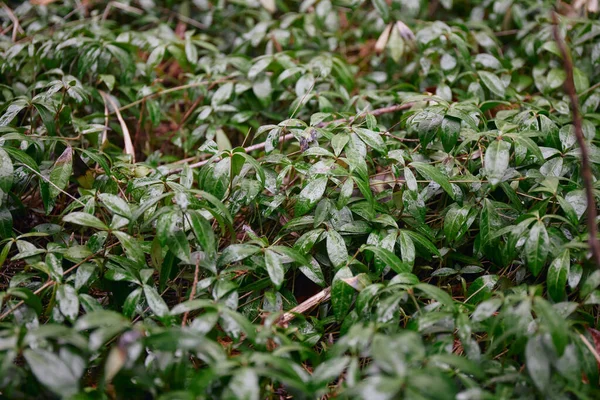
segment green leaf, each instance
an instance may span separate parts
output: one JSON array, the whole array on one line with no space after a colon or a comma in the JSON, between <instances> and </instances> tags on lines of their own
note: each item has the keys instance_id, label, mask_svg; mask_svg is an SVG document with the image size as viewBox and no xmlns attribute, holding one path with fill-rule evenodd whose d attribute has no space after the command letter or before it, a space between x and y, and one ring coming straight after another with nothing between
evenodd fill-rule
<instances>
[{"instance_id":1,"label":"green leaf","mask_svg":"<svg viewBox=\"0 0 600 400\"><path fill-rule=\"evenodd\" d=\"M0 127L7 126L28 104L27 100L22 98L18 98L13 100L4 113L0 119Z\"/></svg>"},{"instance_id":2,"label":"green leaf","mask_svg":"<svg viewBox=\"0 0 600 400\"><path fill-rule=\"evenodd\" d=\"M327 233L326 245L328 257L335 268L339 268L346 265L348 261L348 253L346 245L343 238L337 231L333 230L329 230Z\"/></svg>"},{"instance_id":3,"label":"green leaf","mask_svg":"<svg viewBox=\"0 0 600 400\"><path fill-rule=\"evenodd\" d=\"M39 167L35 160L26 153L22 151L15 148L9 147L3 147L3 150L7 152L15 162L21 164L25 166L29 169L34 171L40 173Z\"/></svg>"},{"instance_id":4,"label":"green leaf","mask_svg":"<svg viewBox=\"0 0 600 400\"><path fill-rule=\"evenodd\" d=\"M546 262L549 250L549 237L545 226L543 222L537 221L530 229L524 248L525 257L528 267L534 276L537 276L541 271Z\"/></svg>"},{"instance_id":5,"label":"green leaf","mask_svg":"<svg viewBox=\"0 0 600 400\"><path fill-rule=\"evenodd\" d=\"M230 380L228 387L231 391L233 395L233 398L241 400L260 400L260 393L259 378L256 372L250 368L244 367L237 370Z\"/></svg>"},{"instance_id":6,"label":"green leaf","mask_svg":"<svg viewBox=\"0 0 600 400\"><path fill-rule=\"evenodd\" d=\"M476 322L482 321L493 316L502 305L502 299L498 298L493 298L479 303L474 311L471 316L471 319Z\"/></svg>"},{"instance_id":7,"label":"green leaf","mask_svg":"<svg viewBox=\"0 0 600 400\"><path fill-rule=\"evenodd\" d=\"M473 281L469 287L467 295L468 303L471 304L477 304L489 298L491 294L493 289L497 283L499 278L497 275L486 275L479 277Z\"/></svg>"},{"instance_id":8,"label":"green leaf","mask_svg":"<svg viewBox=\"0 0 600 400\"><path fill-rule=\"evenodd\" d=\"M58 158L49 174L49 180L51 184L49 188L50 201L54 199L66 188L72 173L73 152L71 147L69 145Z\"/></svg>"},{"instance_id":9,"label":"green leaf","mask_svg":"<svg viewBox=\"0 0 600 400\"><path fill-rule=\"evenodd\" d=\"M312 379L316 387L320 387L324 386L333 381L339 378L346 368L351 358L345 355L344 357L336 357L328 360L318 365L315 369L312 375Z\"/></svg>"},{"instance_id":10,"label":"green leaf","mask_svg":"<svg viewBox=\"0 0 600 400\"><path fill-rule=\"evenodd\" d=\"M563 300L565 296L565 290L570 267L570 254L568 249L560 254L550 265L548 271L546 282L549 296L555 301L558 302Z\"/></svg>"},{"instance_id":11,"label":"green leaf","mask_svg":"<svg viewBox=\"0 0 600 400\"><path fill-rule=\"evenodd\" d=\"M337 205L338 209L339 209L347 205L350 198L354 189L354 181L352 177L348 177L344 182L340 190L339 196L337 201Z\"/></svg>"},{"instance_id":12,"label":"green leaf","mask_svg":"<svg viewBox=\"0 0 600 400\"><path fill-rule=\"evenodd\" d=\"M543 342L543 337L540 335L536 335L528 340L525 351L525 355L527 370L531 378L540 391L545 392L547 389L550 382L551 370L551 361L548 352L545 348Z\"/></svg>"},{"instance_id":13,"label":"green leaf","mask_svg":"<svg viewBox=\"0 0 600 400\"><path fill-rule=\"evenodd\" d=\"M230 82L226 82L221 85L214 93L212 97L211 102L212 106L215 107L224 104L228 100L229 100L233 92L234 83Z\"/></svg>"},{"instance_id":14,"label":"green leaf","mask_svg":"<svg viewBox=\"0 0 600 400\"><path fill-rule=\"evenodd\" d=\"M397 240L400 246L401 255L402 261L408 265L412 270L416 256L415 247L413 241L409 235L404 231L400 231Z\"/></svg>"},{"instance_id":15,"label":"green leaf","mask_svg":"<svg viewBox=\"0 0 600 400\"><path fill-rule=\"evenodd\" d=\"M511 146L509 142L502 140L495 140L491 142L486 150L484 162L485 166L484 170L490 184L494 187L499 183L508 169L510 156L510 150Z\"/></svg>"},{"instance_id":16,"label":"green leaf","mask_svg":"<svg viewBox=\"0 0 600 400\"><path fill-rule=\"evenodd\" d=\"M265 264L270 278L275 287L279 289L284 279L285 271L279 255L275 252L269 249L265 250Z\"/></svg>"},{"instance_id":17,"label":"green leaf","mask_svg":"<svg viewBox=\"0 0 600 400\"><path fill-rule=\"evenodd\" d=\"M544 325L549 332L552 338L552 341L557 351L559 357L562 356L569 341L569 324L562 318L558 314L554 308L545 299L538 297L535 300L534 311L543 318Z\"/></svg>"},{"instance_id":18,"label":"green leaf","mask_svg":"<svg viewBox=\"0 0 600 400\"><path fill-rule=\"evenodd\" d=\"M582 299L586 297L594 290L600 285L600 270L595 270L587 277L581 288L580 292L580 296Z\"/></svg>"},{"instance_id":19,"label":"green leaf","mask_svg":"<svg viewBox=\"0 0 600 400\"><path fill-rule=\"evenodd\" d=\"M158 45L160 46L155 47L149 55L146 63L149 68L153 68L157 66L162 60L164 56L166 48L164 45Z\"/></svg>"},{"instance_id":20,"label":"green leaf","mask_svg":"<svg viewBox=\"0 0 600 400\"><path fill-rule=\"evenodd\" d=\"M372 0L372 2L376 10L378 11L382 18L385 23L389 22L390 16L390 12L388 4L385 0Z\"/></svg>"},{"instance_id":21,"label":"green leaf","mask_svg":"<svg viewBox=\"0 0 600 400\"><path fill-rule=\"evenodd\" d=\"M499 97L505 97L505 89L503 84L501 80L495 74L485 71L481 70L477 72L483 83L491 92Z\"/></svg>"},{"instance_id":22,"label":"green leaf","mask_svg":"<svg viewBox=\"0 0 600 400\"><path fill-rule=\"evenodd\" d=\"M578 93L584 92L590 88L590 82L588 77L586 73L582 72L579 68L575 67L573 70L573 78L576 91Z\"/></svg>"},{"instance_id":23,"label":"green leaf","mask_svg":"<svg viewBox=\"0 0 600 400\"><path fill-rule=\"evenodd\" d=\"M429 284L422 283L415 285L415 288L425 293L427 297L435 300L448 307L453 308L454 306L454 302L452 298L448 293L437 287Z\"/></svg>"},{"instance_id":24,"label":"green leaf","mask_svg":"<svg viewBox=\"0 0 600 400\"><path fill-rule=\"evenodd\" d=\"M145 266L146 264L145 255L142 249L138 240L131 236L123 232L117 231L113 231L113 233L117 238L122 246L128 258L135 262L139 266Z\"/></svg>"},{"instance_id":25,"label":"green leaf","mask_svg":"<svg viewBox=\"0 0 600 400\"><path fill-rule=\"evenodd\" d=\"M384 248L370 245L368 245L363 247L363 250L367 250L371 251L387 266L388 266L398 274L404 273L408 273L412 271L411 267L403 262L392 252Z\"/></svg>"},{"instance_id":26,"label":"green leaf","mask_svg":"<svg viewBox=\"0 0 600 400\"><path fill-rule=\"evenodd\" d=\"M6 291L7 294L15 297L20 299L27 305L33 309L37 314L41 314L42 310L42 303L39 297L33 293L30 289L23 287L14 287L7 290Z\"/></svg>"},{"instance_id":27,"label":"green leaf","mask_svg":"<svg viewBox=\"0 0 600 400\"><path fill-rule=\"evenodd\" d=\"M371 130L357 127L353 127L352 129L360 138L366 144L376 150L382 153L386 153L386 148L384 142L379 133Z\"/></svg>"},{"instance_id":28,"label":"green leaf","mask_svg":"<svg viewBox=\"0 0 600 400\"><path fill-rule=\"evenodd\" d=\"M26 361L37 380L57 395L67 397L75 395L79 390L79 380L83 373L83 368L74 363L68 363L53 353L42 349L26 349L23 354Z\"/></svg>"},{"instance_id":29,"label":"green leaf","mask_svg":"<svg viewBox=\"0 0 600 400\"><path fill-rule=\"evenodd\" d=\"M223 252L219 258L217 264L218 266L222 266L240 261L255 254L260 251L260 247L252 245L246 244L234 244L227 247Z\"/></svg>"},{"instance_id":30,"label":"green leaf","mask_svg":"<svg viewBox=\"0 0 600 400\"><path fill-rule=\"evenodd\" d=\"M281 255L289 258L293 260L294 262L305 266L310 264L306 257L299 252L293 248L285 247L287 246L281 246L275 245L270 247L270 249L276 252Z\"/></svg>"},{"instance_id":31,"label":"green leaf","mask_svg":"<svg viewBox=\"0 0 600 400\"><path fill-rule=\"evenodd\" d=\"M295 217L301 216L305 214L311 210L322 197L325 192L327 184L328 178L326 177L321 177L313 180L308 183L303 189L298 196L297 201L295 205Z\"/></svg>"},{"instance_id":32,"label":"green leaf","mask_svg":"<svg viewBox=\"0 0 600 400\"><path fill-rule=\"evenodd\" d=\"M257 98L261 100L265 101L266 105L270 101L271 95L273 91L270 79L267 75L263 75L256 79L253 83L252 89Z\"/></svg>"},{"instance_id":33,"label":"green leaf","mask_svg":"<svg viewBox=\"0 0 600 400\"><path fill-rule=\"evenodd\" d=\"M102 193L97 196L107 209L108 209L113 213L124 217L131 220L132 218L132 213L129 204L118 196L107 193Z\"/></svg>"},{"instance_id":34,"label":"green leaf","mask_svg":"<svg viewBox=\"0 0 600 400\"><path fill-rule=\"evenodd\" d=\"M154 287L148 285L144 285L143 289L148 305L155 315L161 318L169 315L169 308L165 302Z\"/></svg>"},{"instance_id":35,"label":"green leaf","mask_svg":"<svg viewBox=\"0 0 600 400\"><path fill-rule=\"evenodd\" d=\"M332 282L331 299L333 309L337 321L342 321L349 311L356 291L353 287L347 284L344 280L354 277L351 271L348 267L342 267L335 275Z\"/></svg>"},{"instance_id":36,"label":"green leaf","mask_svg":"<svg viewBox=\"0 0 600 400\"><path fill-rule=\"evenodd\" d=\"M172 227L177 227L170 231L167 242L168 246L171 252L178 258L185 263L192 264L191 257L191 252L189 243L185 232L174 225L169 226Z\"/></svg>"},{"instance_id":37,"label":"green leaf","mask_svg":"<svg viewBox=\"0 0 600 400\"><path fill-rule=\"evenodd\" d=\"M295 92L299 99L305 96L314 89L315 83L315 79L314 74L308 73L301 76L296 83L295 88Z\"/></svg>"},{"instance_id":38,"label":"green leaf","mask_svg":"<svg viewBox=\"0 0 600 400\"><path fill-rule=\"evenodd\" d=\"M449 207L444 220L444 233L447 239L452 242L458 242L467 231L470 226L468 222L471 209L470 205L466 205L461 207L456 203Z\"/></svg>"},{"instance_id":39,"label":"green leaf","mask_svg":"<svg viewBox=\"0 0 600 400\"><path fill-rule=\"evenodd\" d=\"M484 199L481 211L479 224L480 232L480 237L481 245L484 246L488 245L492 239L491 239L494 232L496 232L499 224L498 221L498 214L496 210L492 201L486 198Z\"/></svg>"},{"instance_id":40,"label":"green leaf","mask_svg":"<svg viewBox=\"0 0 600 400\"><path fill-rule=\"evenodd\" d=\"M447 115L446 115L442 121L441 126L442 138L442 142L444 150L448 152L453 149L457 142L460 134L461 126L461 121L457 118Z\"/></svg>"},{"instance_id":41,"label":"green leaf","mask_svg":"<svg viewBox=\"0 0 600 400\"><path fill-rule=\"evenodd\" d=\"M108 227L100 220L96 217L90 214L83 212L73 212L68 214L63 217L63 221L66 222L88 227L95 228L101 230L108 230Z\"/></svg>"},{"instance_id":42,"label":"green leaf","mask_svg":"<svg viewBox=\"0 0 600 400\"><path fill-rule=\"evenodd\" d=\"M440 253L433 243L424 236L416 232L406 230L402 230L401 233L408 235L413 243L420 246L424 249L430 254L440 257Z\"/></svg>"},{"instance_id":43,"label":"green leaf","mask_svg":"<svg viewBox=\"0 0 600 400\"><path fill-rule=\"evenodd\" d=\"M44 125L46 128L48 135L52 136L56 136L56 120L55 118L58 110L54 110L52 105L46 102L39 99L34 98L32 104L35 108L40 116Z\"/></svg>"},{"instance_id":44,"label":"green leaf","mask_svg":"<svg viewBox=\"0 0 600 400\"><path fill-rule=\"evenodd\" d=\"M10 192L13 182L13 176L14 170L11 158L7 153L7 152L0 148L0 189L6 194Z\"/></svg>"},{"instance_id":45,"label":"green leaf","mask_svg":"<svg viewBox=\"0 0 600 400\"><path fill-rule=\"evenodd\" d=\"M4 239L9 238L13 236L13 218L11 212L5 207L0 207L0 239ZM1 262L0 265L1 267Z\"/></svg>"},{"instance_id":46,"label":"green leaf","mask_svg":"<svg viewBox=\"0 0 600 400\"><path fill-rule=\"evenodd\" d=\"M196 210L188 210L186 215L190 222L193 231L200 245L207 255L212 259L216 258L217 243L213 229L207 220Z\"/></svg>"},{"instance_id":47,"label":"green leaf","mask_svg":"<svg viewBox=\"0 0 600 400\"><path fill-rule=\"evenodd\" d=\"M58 286L56 294L57 303L62 314L66 317L71 321L74 321L79 313L79 299L75 290L72 286L64 284Z\"/></svg>"},{"instance_id":48,"label":"green leaf","mask_svg":"<svg viewBox=\"0 0 600 400\"><path fill-rule=\"evenodd\" d=\"M301 265L299 268L302 273L309 279L316 284L322 287L326 286L325 280L322 269L319 264L315 259L311 257L311 261L306 265Z\"/></svg>"},{"instance_id":49,"label":"green leaf","mask_svg":"<svg viewBox=\"0 0 600 400\"><path fill-rule=\"evenodd\" d=\"M566 79L566 72L561 68L552 68L548 74L547 78L547 82L548 86L552 89L555 89L561 87Z\"/></svg>"},{"instance_id":50,"label":"green leaf","mask_svg":"<svg viewBox=\"0 0 600 400\"><path fill-rule=\"evenodd\" d=\"M432 180L441 186L447 193L452 199L455 199L455 195L451 185L447 177L438 169L431 165L419 162L412 162L410 165L416 169L423 177L429 180Z\"/></svg>"}]
</instances>

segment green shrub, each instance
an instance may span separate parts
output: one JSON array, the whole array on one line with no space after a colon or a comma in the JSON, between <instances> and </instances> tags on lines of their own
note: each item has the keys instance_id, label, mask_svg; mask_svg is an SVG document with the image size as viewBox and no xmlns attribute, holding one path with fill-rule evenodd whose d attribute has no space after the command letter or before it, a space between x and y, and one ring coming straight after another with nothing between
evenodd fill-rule
<instances>
[{"instance_id":1,"label":"green shrub","mask_svg":"<svg viewBox=\"0 0 600 400\"><path fill-rule=\"evenodd\" d=\"M594 1L561 4L558 29L563 37L555 42L551 1L463 1L355 0L165 1L122 2L42 1L4 5L0 14L0 311L0 393L7 398L229 398L233 399L296 398L435 399L598 398L600 272L588 245L588 200L571 101L562 84L569 78L560 44L567 43L593 180L592 195L599 198L600 23Z\"/></svg>"}]
</instances>

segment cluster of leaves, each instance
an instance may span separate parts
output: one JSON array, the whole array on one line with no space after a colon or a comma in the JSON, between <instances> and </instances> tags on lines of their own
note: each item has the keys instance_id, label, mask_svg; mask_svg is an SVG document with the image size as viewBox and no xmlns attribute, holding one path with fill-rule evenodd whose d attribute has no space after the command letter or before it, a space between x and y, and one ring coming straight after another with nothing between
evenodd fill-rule
<instances>
[{"instance_id":1,"label":"cluster of leaves","mask_svg":"<svg viewBox=\"0 0 600 400\"><path fill-rule=\"evenodd\" d=\"M142 2L25 2L0 14L0 170L0 394L10 398L109 398L150 396L163 399L316 397L441 399L596 398L600 395L598 366L600 271L590 258L585 216L588 206L581 177L580 156L567 97L561 87L566 77L550 16L554 1L490 1L348 0ZM560 30L569 47L594 177L599 177L600 27L594 7L561 3ZM316 294L319 300L301 314L285 314ZM595 179L593 194L600 200L600 181Z\"/></svg>"}]
</instances>

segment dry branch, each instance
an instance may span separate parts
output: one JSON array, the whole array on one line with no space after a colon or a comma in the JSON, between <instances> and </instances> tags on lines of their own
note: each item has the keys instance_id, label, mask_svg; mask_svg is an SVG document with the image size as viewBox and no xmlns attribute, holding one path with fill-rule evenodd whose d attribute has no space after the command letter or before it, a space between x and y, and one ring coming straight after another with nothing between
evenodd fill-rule
<instances>
[{"instance_id":1,"label":"dry branch","mask_svg":"<svg viewBox=\"0 0 600 400\"><path fill-rule=\"evenodd\" d=\"M281 319L278 321L279 325L284 326L294 319L298 315L303 314L310 310L316 306L328 300L331 296L331 287L327 287L321 291L282 315Z\"/></svg>"},{"instance_id":2,"label":"dry branch","mask_svg":"<svg viewBox=\"0 0 600 400\"><path fill-rule=\"evenodd\" d=\"M569 52L563 39L560 34L558 17L555 11L553 13L553 32L555 40L562 56L566 77L564 84L564 89L570 99L575 135L581 151L581 172L586 194L587 204L587 222L589 238L588 240L593 259L597 267L600 267L600 242L597 237L598 232L596 223L597 211L593 190L593 177L591 167L589 160L589 153L582 127L582 119L579 110L579 102L574 82L573 63Z\"/></svg>"},{"instance_id":3,"label":"dry branch","mask_svg":"<svg viewBox=\"0 0 600 400\"><path fill-rule=\"evenodd\" d=\"M124 152L131 156L132 162L135 163L135 152L132 140L130 134L129 130L126 123L121 114L117 105L108 94L101 91L100 92L103 98L111 105L117 116L117 118L120 124L124 139Z\"/></svg>"}]
</instances>

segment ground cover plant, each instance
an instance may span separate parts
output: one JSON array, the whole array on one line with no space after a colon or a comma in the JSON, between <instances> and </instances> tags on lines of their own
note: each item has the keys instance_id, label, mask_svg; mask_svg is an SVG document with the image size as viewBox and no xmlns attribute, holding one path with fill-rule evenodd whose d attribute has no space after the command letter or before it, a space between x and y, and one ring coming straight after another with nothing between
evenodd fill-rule
<instances>
[{"instance_id":1,"label":"ground cover plant","mask_svg":"<svg viewBox=\"0 0 600 400\"><path fill-rule=\"evenodd\" d=\"M600 193L600 25L597 1L494 0L323 0L63 1L0 2L0 392L4 398L312 399L316 398L415 399L599 399L600 331L600 264L596 211Z\"/></svg>"}]
</instances>

